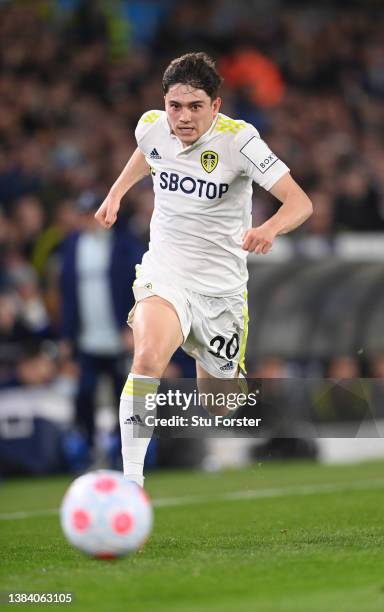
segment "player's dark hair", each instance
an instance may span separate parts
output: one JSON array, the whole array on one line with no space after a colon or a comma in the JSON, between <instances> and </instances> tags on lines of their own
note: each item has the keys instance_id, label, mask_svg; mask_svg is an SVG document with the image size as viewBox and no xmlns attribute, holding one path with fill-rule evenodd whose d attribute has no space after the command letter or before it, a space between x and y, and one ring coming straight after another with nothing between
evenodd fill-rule
<instances>
[{"instance_id":1,"label":"player's dark hair","mask_svg":"<svg viewBox=\"0 0 384 612\"><path fill-rule=\"evenodd\" d=\"M200 89L205 91L212 101L217 97L219 87L222 81L222 79L218 73L214 62L205 52L198 52L194 53L189 53L173 60L164 72L162 83L164 96L172 86L179 83L191 86L195 89Z\"/></svg>"}]
</instances>

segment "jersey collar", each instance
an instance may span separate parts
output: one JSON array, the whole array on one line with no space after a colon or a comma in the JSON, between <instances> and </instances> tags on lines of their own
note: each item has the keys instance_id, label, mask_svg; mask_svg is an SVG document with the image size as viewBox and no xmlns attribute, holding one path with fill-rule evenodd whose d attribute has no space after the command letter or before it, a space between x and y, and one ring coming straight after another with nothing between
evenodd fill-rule
<instances>
[{"instance_id":1,"label":"jersey collar","mask_svg":"<svg viewBox=\"0 0 384 612\"><path fill-rule=\"evenodd\" d=\"M177 155L188 153L207 141L210 137L216 125L218 119L219 113L216 117L212 123L209 128L205 133L201 135L199 139L187 147L183 148L180 140L172 131L167 119L166 114L165 115L167 128L171 137L175 138L180 144L181 148Z\"/></svg>"}]
</instances>

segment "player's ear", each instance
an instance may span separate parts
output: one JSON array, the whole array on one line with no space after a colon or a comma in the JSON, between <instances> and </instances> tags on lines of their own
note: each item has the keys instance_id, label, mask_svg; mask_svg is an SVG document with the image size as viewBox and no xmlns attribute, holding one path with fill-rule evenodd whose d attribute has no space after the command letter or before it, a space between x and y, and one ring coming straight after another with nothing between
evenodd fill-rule
<instances>
[{"instance_id":1,"label":"player's ear","mask_svg":"<svg viewBox=\"0 0 384 612\"><path fill-rule=\"evenodd\" d=\"M212 109L215 116L219 111L221 105L221 101L222 101L220 97L218 97L212 101Z\"/></svg>"}]
</instances>

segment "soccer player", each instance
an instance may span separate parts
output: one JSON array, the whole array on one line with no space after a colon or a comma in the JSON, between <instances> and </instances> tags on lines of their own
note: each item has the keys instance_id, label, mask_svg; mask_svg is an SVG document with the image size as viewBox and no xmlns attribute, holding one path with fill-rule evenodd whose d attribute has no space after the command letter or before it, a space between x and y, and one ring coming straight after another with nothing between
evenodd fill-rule
<instances>
[{"instance_id":1,"label":"soccer player","mask_svg":"<svg viewBox=\"0 0 384 612\"><path fill-rule=\"evenodd\" d=\"M217 95L221 79L211 58L203 53L190 53L172 61L163 75L165 111L153 110L146 112L139 121L135 133L138 146L95 215L103 227L110 228L116 220L122 197L132 186L151 172L153 178L155 205L150 227L150 243L140 265L133 288L136 304L129 317L134 337L134 355L132 369L122 393L120 407L123 465L126 476L143 486L143 465L149 439L136 436L147 393L156 393L160 378L175 351L180 346L195 359L198 379L236 378L243 367L248 323L246 286L248 277L246 262L247 253L267 254L277 236L295 229L312 214L311 201L290 175L288 167L271 151L253 126L243 121L232 119L220 113L221 98ZM282 204L276 213L260 226L251 228L251 201L253 181L274 195Z\"/></svg>"}]
</instances>

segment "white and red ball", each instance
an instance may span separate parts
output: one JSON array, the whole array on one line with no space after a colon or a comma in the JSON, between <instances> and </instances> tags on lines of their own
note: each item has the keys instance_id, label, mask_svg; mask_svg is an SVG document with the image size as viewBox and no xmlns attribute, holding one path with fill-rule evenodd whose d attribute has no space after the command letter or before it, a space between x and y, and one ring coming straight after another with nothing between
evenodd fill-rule
<instances>
[{"instance_id":1,"label":"white and red ball","mask_svg":"<svg viewBox=\"0 0 384 612\"><path fill-rule=\"evenodd\" d=\"M140 486L133 482L128 480L119 472L108 470L100 470L88 473L76 479L70 486L63 499L60 512L61 525L65 535L71 544L85 553L100 558L113 558L133 552L142 547L147 540L152 530L153 518L152 506L146 494Z\"/></svg>"}]
</instances>

